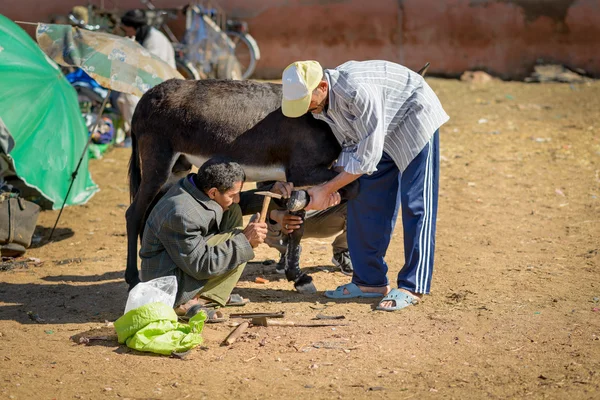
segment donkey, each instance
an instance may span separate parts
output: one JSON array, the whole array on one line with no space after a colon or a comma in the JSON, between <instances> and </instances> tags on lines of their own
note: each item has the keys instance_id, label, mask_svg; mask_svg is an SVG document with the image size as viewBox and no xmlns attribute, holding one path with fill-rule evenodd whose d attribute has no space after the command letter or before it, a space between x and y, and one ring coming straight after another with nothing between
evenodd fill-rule
<instances>
[{"instance_id":1,"label":"donkey","mask_svg":"<svg viewBox=\"0 0 600 400\"><path fill-rule=\"evenodd\" d=\"M137 267L137 244L148 214L162 192L191 170L192 165L200 166L211 157L218 156L228 157L242 165L249 181L281 180L291 182L297 187L317 185L332 179L338 174L330 168L342 149L327 124L308 115L293 119L285 117L280 110L282 92L281 85L248 81L212 80L189 81L185 80L168 80L156 86L143 95L136 108L132 121L132 152L129 169L131 204L126 213L128 249L125 277L130 289L140 282ZM286 263L286 276L299 292L312 293L316 291L311 278L299 269L299 245L303 232L301 227L289 235ZM309 199L306 190L295 191L285 205L290 211L302 216ZM339 191L342 199L354 198L358 192L358 182L356 181Z\"/></svg>"}]
</instances>

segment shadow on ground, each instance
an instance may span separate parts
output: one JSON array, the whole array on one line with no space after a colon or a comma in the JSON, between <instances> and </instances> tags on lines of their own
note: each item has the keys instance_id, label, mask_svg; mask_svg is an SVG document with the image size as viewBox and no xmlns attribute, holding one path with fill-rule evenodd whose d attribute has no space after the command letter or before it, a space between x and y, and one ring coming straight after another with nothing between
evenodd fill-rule
<instances>
[{"instance_id":1,"label":"shadow on ground","mask_svg":"<svg viewBox=\"0 0 600 400\"><path fill-rule=\"evenodd\" d=\"M38 225L35 230L33 235L32 242L30 248L39 248L44 246L50 243L49 238L52 231L52 227L45 227ZM74 231L70 228L56 228L52 238L52 242L59 242L65 240L74 236Z\"/></svg>"},{"instance_id":2,"label":"shadow on ground","mask_svg":"<svg viewBox=\"0 0 600 400\"><path fill-rule=\"evenodd\" d=\"M124 273L119 271L113 271L98 275L69 275L47 276L42 278L42 280L50 282L97 282L102 281L124 279Z\"/></svg>"},{"instance_id":3,"label":"shadow on ground","mask_svg":"<svg viewBox=\"0 0 600 400\"><path fill-rule=\"evenodd\" d=\"M76 285L63 283L59 284L44 284L28 283L24 284L6 283L0 283L0 297L4 303L10 303L0 307L0 320L12 320L24 324L34 324L38 323L59 324L113 321L121 316L127 299L127 286L124 282L108 282L100 284ZM65 276L58 276L56 280L64 281ZM47 277L46 280L50 280L55 277Z\"/></svg>"},{"instance_id":4,"label":"shadow on ground","mask_svg":"<svg viewBox=\"0 0 600 400\"><path fill-rule=\"evenodd\" d=\"M82 276L68 275L47 276L41 279L47 282L56 282L51 284L22 283L0 283L0 297L6 305L0 306L0 320L12 320L24 324L60 324L113 321L121 317L127 298L127 285L122 278L122 273L116 270L99 275ZM255 303L270 303L269 308L276 308L277 303L295 303L316 304L315 310L323 309L322 303L330 301L324 297L322 291L310 295L297 293L290 282L289 289L251 288L236 288L235 292ZM361 303L370 303L369 299L351 299L346 302ZM305 269L309 271L320 270L321 266ZM273 278L282 278L280 274L273 274ZM92 282L104 282L98 284Z\"/></svg>"}]
</instances>

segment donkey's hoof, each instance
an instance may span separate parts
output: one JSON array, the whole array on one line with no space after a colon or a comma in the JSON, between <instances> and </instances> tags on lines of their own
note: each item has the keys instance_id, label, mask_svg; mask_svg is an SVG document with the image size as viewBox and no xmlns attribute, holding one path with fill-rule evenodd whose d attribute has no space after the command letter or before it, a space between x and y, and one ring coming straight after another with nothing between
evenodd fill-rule
<instances>
[{"instance_id":1,"label":"donkey's hoof","mask_svg":"<svg viewBox=\"0 0 600 400\"><path fill-rule=\"evenodd\" d=\"M135 277L137 278L131 279L131 282L126 282L129 283L128 292L130 292L136 285L142 281L138 278L140 277Z\"/></svg>"},{"instance_id":2,"label":"donkey's hoof","mask_svg":"<svg viewBox=\"0 0 600 400\"><path fill-rule=\"evenodd\" d=\"M299 211L303 209L308 205L310 201L310 197L307 191L303 190L293 191L287 203L287 209L292 212Z\"/></svg>"},{"instance_id":3,"label":"donkey's hoof","mask_svg":"<svg viewBox=\"0 0 600 400\"><path fill-rule=\"evenodd\" d=\"M305 294L313 294L317 293L317 290L313 282L313 279L309 276L305 274L304 274L295 282L294 286L296 290L300 293Z\"/></svg>"}]
</instances>

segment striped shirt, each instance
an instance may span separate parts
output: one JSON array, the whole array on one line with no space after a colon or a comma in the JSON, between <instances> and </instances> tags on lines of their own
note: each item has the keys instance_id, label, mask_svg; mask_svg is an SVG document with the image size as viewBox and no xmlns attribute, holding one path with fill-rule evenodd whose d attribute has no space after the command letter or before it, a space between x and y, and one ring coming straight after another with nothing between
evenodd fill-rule
<instances>
[{"instance_id":1,"label":"striped shirt","mask_svg":"<svg viewBox=\"0 0 600 400\"><path fill-rule=\"evenodd\" d=\"M449 119L438 98L422 76L400 65L385 61L349 61L334 69L324 71L324 75L329 84L329 98L328 107L314 117L328 123L341 146L342 150L336 165L343 166L345 171L352 174L370 174L377 170L376 166L385 152L393 159L400 171L404 171L409 164L421 151L429 141L437 129Z\"/></svg>"}]
</instances>

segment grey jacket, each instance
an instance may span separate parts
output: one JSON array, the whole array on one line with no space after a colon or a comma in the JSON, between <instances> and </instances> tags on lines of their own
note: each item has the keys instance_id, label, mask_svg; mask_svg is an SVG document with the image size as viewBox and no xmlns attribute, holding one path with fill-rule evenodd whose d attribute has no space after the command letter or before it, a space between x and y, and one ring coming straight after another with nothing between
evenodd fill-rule
<instances>
[{"instance_id":1,"label":"grey jacket","mask_svg":"<svg viewBox=\"0 0 600 400\"><path fill-rule=\"evenodd\" d=\"M173 186L156 205L149 215L144 231L140 255L142 261L141 274L143 282L160 277L174 275L178 281L178 290L175 305L182 304L193 298L204 286L209 279L225 274L239 265L254 258L254 253L250 244L241 231L235 231L231 239L215 246L208 245L206 241L216 234L222 233L219 228L223 214L222 208L191 182L187 176Z\"/></svg>"}]
</instances>

